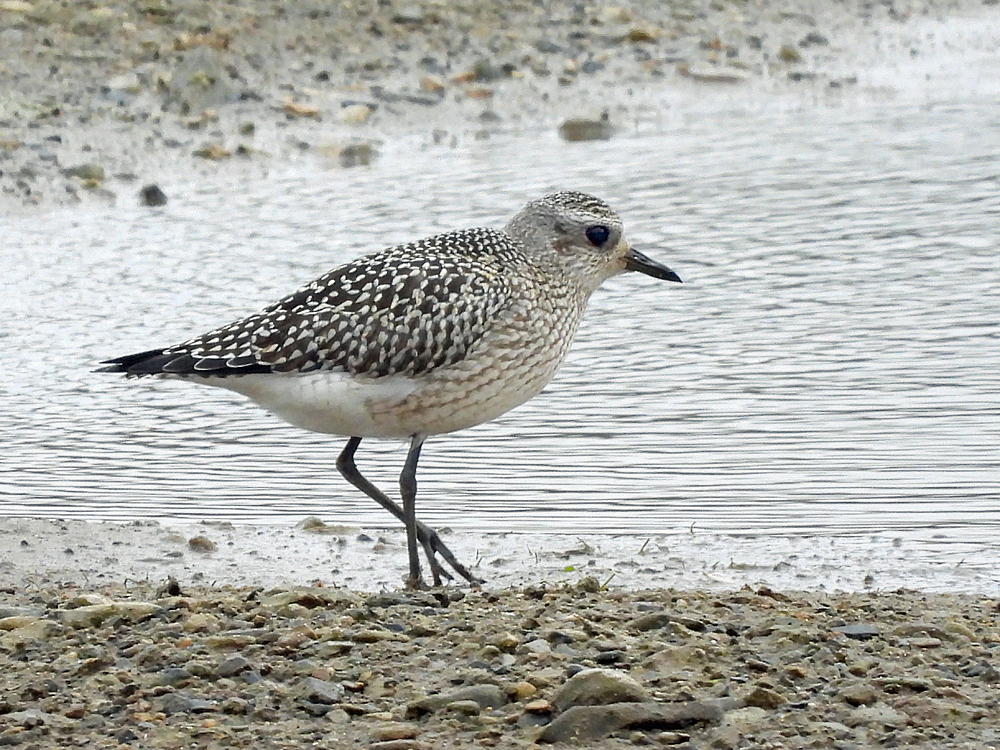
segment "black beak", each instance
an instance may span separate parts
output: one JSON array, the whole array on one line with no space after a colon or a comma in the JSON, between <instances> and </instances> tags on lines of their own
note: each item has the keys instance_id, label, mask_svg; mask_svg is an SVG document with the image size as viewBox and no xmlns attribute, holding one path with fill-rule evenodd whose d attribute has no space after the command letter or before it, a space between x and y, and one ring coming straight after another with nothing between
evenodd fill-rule
<instances>
[{"instance_id":1,"label":"black beak","mask_svg":"<svg viewBox=\"0 0 1000 750\"><path fill-rule=\"evenodd\" d=\"M625 257L625 266L627 271L637 271L658 279L681 283L680 277L673 271L667 267L653 260L630 247Z\"/></svg>"}]
</instances>

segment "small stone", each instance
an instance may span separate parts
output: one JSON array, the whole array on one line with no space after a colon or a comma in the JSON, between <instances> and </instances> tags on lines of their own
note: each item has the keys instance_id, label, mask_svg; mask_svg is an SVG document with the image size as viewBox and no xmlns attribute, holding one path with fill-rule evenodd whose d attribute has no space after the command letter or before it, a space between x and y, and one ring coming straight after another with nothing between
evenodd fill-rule
<instances>
[{"instance_id":1,"label":"small stone","mask_svg":"<svg viewBox=\"0 0 1000 750\"><path fill-rule=\"evenodd\" d=\"M183 622L183 628L185 632L192 633L211 633L218 632L222 627L222 623L219 618L212 614L207 612L195 612L187 615Z\"/></svg>"},{"instance_id":2,"label":"small stone","mask_svg":"<svg viewBox=\"0 0 1000 750\"><path fill-rule=\"evenodd\" d=\"M38 622L40 618L34 616L24 615L15 615L0 619L0 630L10 631L29 626Z\"/></svg>"},{"instance_id":3,"label":"small stone","mask_svg":"<svg viewBox=\"0 0 1000 750\"><path fill-rule=\"evenodd\" d=\"M879 629L871 625L864 623L854 623L836 626L830 628L831 632L839 633L849 638L857 640L866 640L878 636L880 633Z\"/></svg>"},{"instance_id":4,"label":"small stone","mask_svg":"<svg viewBox=\"0 0 1000 750\"><path fill-rule=\"evenodd\" d=\"M186 682L191 679L192 675L187 669L180 667L167 667L159 672L157 676L160 685L169 686L175 686Z\"/></svg>"},{"instance_id":5,"label":"small stone","mask_svg":"<svg viewBox=\"0 0 1000 750\"><path fill-rule=\"evenodd\" d=\"M839 691L839 695L843 700L851 705L855 706L866 705L878 701L879 692L874 686L866 682L860 682L847 686Z\"/></svg>"},{"instance_id":6,"label":"small stone","mask_svg":"<svg viewBox=\"0 0 1000 750\"><path fill-rule=\"evenodd\" d=\"M446 88L446 84L444 80L437 76L428 75L421 78L420 81L420 87L422 90L437 94L440 94L444 92Z\"/></svg>"},{"instance_id":7,"label":"small stone","mask_svg":"<svg viewBox=\"0 0 1000 750\"><path fill-rule=\"evenodd\" d=\"M514 686L513 693L516 700L521 701L534 695L537 693L537 687L531 683L526 681L520 681Z\"/></svg>"},{"instance_id":8,"label":"small stone","mask_svg":"<svg viewBox=\"0 0 1000 750\"><path fill-rule=\"evenodd\" d=\"M702 83L735 84L750 81L750 76L745 72L729 68L723 69L712 67L702 67L698 68L692 67L685 63L677 64L677 73L683 77Z\"/></svg>"},{"instance_id":9,"label":"small stone","mask_svg":"<svg viewBox=\"0 0 1000 750\"><path fill-rule=\"evenodd\" d=\"M624 673L611 669L596 668L583 670L572 676L557 692L551 701L561 712L574 706L590 706L626 702L641 702L651 700L648 692L634 678Z\"/></svg>"},{"instance_id":10,"label":"small stone","mask_svg":"<svg viewBox=\"0 0 1000 750\"><path fill-rule=\"evenodd\" d=\"M371 737L374 741L381 742L406 739L413 739L417 737L419 733L419 728L413 724L401 722L393 722L380 725L372 729L370 733Z\"/></svg>"},{"instance_id":11,"label":"small stone","mask_svg":"<svg viewBox=\"0 0 1000 750\"><path fill-rule=\"evenodd\" d=\"M614 664L623 661L625 657L625 652L617 649L599 652L594 658L594 661L599 664Z\"/></svg>"},{"instance_id":12,"label":"small stone","mask_svg":"<svg viewBox=\"0 0 1000 750\"><path fill-rule=\"evenodd\" d=\"M168 200L167 196L157 184L150 184L143 186L139 192L139 200L142 205L153 207L165 205Z\"/></svg>"},{"instance_id":13,"label":"small stone","mask_svg":"<svg viewBox=\"0 0 1000 750\"><path fill-rule=\"evenodd\" d=\"M70 610L66 610L61 613L62 622L67 626L75 628L97 627L107 620L116 617L121 617L133 622L138 622L162 610L159 605L148 602L127 602L113 602L84 606Z\"/></svg>"},{"instance_id":14,"label":"small stone","mask_svg":"<svg viewBox=\"0 0 1000 750\"><path fill-rule=\"evenodd\" d=\"M480 713L481 709L480 705L475 700L460 700L449 703L444 707L446 711L463 715L476 715Z\"/></svg>"},{"instance_id":15,"label":"small stone","mask_svg":"<svg viewBox=\"0 0 1000 750\"><path fill-rule=\"evenodd\" d=\"M657 41L662 32L656 27L646 24L639 24L630 28L627 34L627 38L630 42L637 43L649 43Z\"/></svg>"},{"instance_id":16,"label":"small stone","mask_svg":"<svg viewBox=\"0 0 1000 750\"><path fill-rule=\"evenodd\" d=\"M106 82L106 88L110 91L119 91L130 94L138 94L141 89L141 83L138 76L133 72L129 72L112 77Z\"/></svg>"},{"instance_id":17,"label":"small stone","mask_svg":"<svg viewBox=\"0 0 1000 750\"><path fill-rule=\"evenodd\" d=\"M406 711L406 718L418 718L423 715L437 711L453 703L463 701L474 701L481 710L501 708L507 701L505 693L497 686L489 684L466 686L453 691L425 697L408 705Z\"/></svg>"},{"instance_id":18,"label":"small stone","mask_svg":"<svg viewBox=\"0 0 1000 750\"><path fill-rule=\"evenodd\" d=\"M544 699L538 699L525 704L524 709L527 713L542 714L550 714L554 709L553 705L548 701Z\"/></svg>"},{"instance_id":19,"label":"small stone","mask_svg":"<svg viewBox=\"0 0 1000 750\"><path fill-rule=\"evenodd\" d=\"M567 119L559 127L559 134L565 141L574 142L596 140L608 140L613 136L614 129L610 122L609 112L605 110L599 119L595 120L589 119Z\"/></svg>"},{"instance_id":20,"label":"small stone","mask_svg":"<svg viewBox=\"0 0 1000 750\"><path fill-rule=\"evenodd\" d=\"M318 703L328 705L343 701L345 694L345 688L339 683L330 682L311 677L307 677L302 681L303 687L303 694L307 700L313 703Z\"/></svg>"},{"instance_id":21,"label":"small stone","mask_svg":"<svg viewBox=\"0 0 1000 750\"><path fill-rule=\"evenodd\" d=\"M216 668L215 672L218 677L226 678L231 677L251 667L250 662L242 656L238 655L234 655L226 659Z\"/></svg>"},{"instance_id":22,"label":"small stone","mask_svg":"<svg viewBox=\"0 0 1000 750\"><path fill-rule=\"evenodd\" d=\"M307 118L320 119L320 112L319 108L313 105L298 103L286 98L281 107L282 112L290 119Z\"/></svg>"},{"instance_id":23,"label":"small stone","mask_svg":"<svg viewBox=\"0 0 1000 750\"><path fill-rule=\"evenodd\" d=\"M788 63L797 63L801 62L801 55L795 48L788 45L782 45L778 53L778 58L782 61Z\"/></svg>"},{"instance_id":24,"label":"small stone","mask_svg":"<svg viewBox=\"0 0 1000 750\"><path fill-rule=\"evenodd\" d=\"M861 725L869 725L889 727L904 727L910 722L909 716L886 705L878 705L860 707L851 712L846 718L843 723L849 727L855 727Z\"/></svg>"},{"instance_id":25,"label":"small stone","mask_svg":"<svg viewBox=\"0 0 1000 750\"><path fill-rule=\"evenodd\" d=\"M339 111L338 119L345 124L363 124L369 120L373 111L371 107L365 104L355 103L344 107Z\"/></svg>"},{"instance_id":26,"label":"small stone","mask_svg":"<svg viewBox=\"0 0 1000 750\"><path fill-rule=\"evenodd\" d=\"M784 705L787 701L786 697L779 692L768 687L757 685L743 698L743 703L747 706L771 709Z\"/></svg>"},{"instance_id":27,"label":"small stone","mask_svg":"<svg viewBox=\"0 0 1000 750\"><path fill-rule=\"evenodd\" d=\"M350 144L340 149L338 154L340 163L342 167L348 168L356 166L367 166L374 162L379 155L377 150L372 143L365 142Z\"/></svg>"},{"instance_id":28,"label":"small stone","mask_svg":"<svg viewBox=\"0 0 1000 750\"><path fill-rule=\"evenodd\" d=\"M432 750L431 745L414 739L399 739L397 740L391 740L383 742L376 742L369 745L369 750Z\"/></svg>"},{"instance_id":29,"label":"small stone","mask_svg":"<svg viewBox=\"0 0 1000 750\"><path fill-rule=\"evenodd\" d=\"M523 645L522 649L524 652L536 654L546 654L551 652L551 646L546 639L539 638L528 642Z\"/></svg>"},{"instance_id":30,"label":"small stone","mask_svg":"<svg viewBox=\"0 0 1000 750\"><path fill-rule=\"evenodd\" d=\"M105 179L105 170L101 165L94 163L86 163L64 170L64 175L72 177L76 177L82 180L90 180L101 181Z\"/></svg>"},{"instance_id":31,"label":"small stone","mask_svg":"<svg viewBox=\"0 0 1000 750\"><path fill-rule=\"evenodd\" d=\"M193 155L207 160L220 161L230 157L231 153L222 146L218 144L207 144L193 152Z\"/></svg>"},{"instance_id":32,"label":"small stone","mask_svg":"<svg viewBox=\"0 0 1000 750\"><path fill-rule=\"evenodd\" d=\"M250 712L250 703L248 700L234 696L232 696L225 699L220 706L221 712L228 715L244 715Z\"/></svg>"},{"instance_id":33,"label":"small stone","mask_svg":"<svg viewBox=\"0 0 1000 750\"><path fill-rule=\"evenodd\" d=\"M799 42L799 47L820 46L824 46L829 44L829 40L823 35L816 32L810 32L801 40Z\"/></svg>"},{"instance_id":34,"label":"small stone","mask_svg":"<svg viewBox=\"0 0 1000 750\"><path fill-rule=\"evenodd\" d=\"M391 19L393 23L405 25L418 25L423 23L426 17L422 8L418 5L406 5L399 8L394 12Z\"/></svg>"},{"instance_id":35,"label":"small stone","mask_svg":"<svg viewBox=\"0 0 1000 750\"><path fill-rule=\"evenodd\" d=\"M216 547L215 543L210 540L206 535L198 535L188 540L188 547L193 550L198 552L207 553L214 551Z\"/></svg>"},{"instance_id":36,"label":"small stone","mask_svg":"<svg viewBox=\"0 0 1000 750\"><path fill-rule=\"evenodd\" d=\"M216 706L213 702L185 694L181 692L173 692L164 694L159 700L161 709L165 714L200 713L210 712L216 710Z\"/></svg>"}]
</instances>

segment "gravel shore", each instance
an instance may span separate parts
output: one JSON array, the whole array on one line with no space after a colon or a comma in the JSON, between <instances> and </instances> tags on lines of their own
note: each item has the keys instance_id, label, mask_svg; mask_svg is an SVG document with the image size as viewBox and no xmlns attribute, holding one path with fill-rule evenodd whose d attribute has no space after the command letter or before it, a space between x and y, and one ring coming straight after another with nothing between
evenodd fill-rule
<instances>
[{"instance_id":1,"label":"gravel shore","mask_svg":"<svg viewBox=\"0 0 1000 750\"><path fill-rule=\"evenodd\" d=\"M406 136L443 146L499 132L543 127L557 129L568 140L609 137L617 127L634 127L677 99L699 100L709 88L758 87L761 91L850 89L867 62L881 52L882 32L926 19L982 11L981 0L823 3L660 2L648 0L619 4L540 2L273 1L111 0L82 3L53 0L0 0L0 193L8 205L53 205L91 201L137 200L142 187L181 174L263 175L270 166L309 154L343 168L371 163L385 140ZM143 191L142 200L156 204L165 194Z\"/></svg>"},{"instance_id":2,"label":"gravel shore","mask_svg":"<svg viewBox=\"0 0 1000 750\"><path fill-rule=\"evenodd\" d=\"M446 590L365 594L327 587L249 588L160 585L5 589L0 607L0 744L24 747L161 748L374 748L380 750L487 747L514 748L556 742L600 748L646 745L697 748L987 748L1000 746L1000 637L998 601L971 595L929 595L904 591L863 594L778 593L764 587L723 594L667 590L628 592L606 590L592 577L568 585L493 591Z\"/></svg>"},{"instance_id":3,"label":"gravel shore","mask_svg":"<svg viewBox=\"0 0 1000 750\"><path fill-rule=\"evenodd\" d=\"M644 745L690 748L1000 748L1000 601L987 557L969 566L964 559L938 569L937 589L961 588L968 593L928 593L910 589L870 590L897 565L914 579L925 550L884 540L863 553L841 541L823 557L810 556L808 539L775 555L768 540L737 542L752 566L731 559L705 535L640 539L500 538L449 534L449 545L489 580L481 590L455 587L419 592L397 590L406 572L402 531L356 530L308 519L295 529L240 527L227 524L118 524L8 519L0 527L0 744L32 748L373 748L377 750L534 746L555 741L600 749ZM860 553L869 559L863 567L846 561ZM795 592L793 581L804 581L811 591Z\"/></svg>"}]
</instances>

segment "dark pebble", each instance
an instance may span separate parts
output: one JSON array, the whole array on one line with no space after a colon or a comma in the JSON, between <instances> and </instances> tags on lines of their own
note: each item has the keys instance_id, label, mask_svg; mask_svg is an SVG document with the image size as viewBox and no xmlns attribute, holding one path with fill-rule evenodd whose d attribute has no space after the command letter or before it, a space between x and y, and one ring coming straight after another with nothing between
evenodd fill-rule
<instances>
[{"instance_id":1,"label":"dark pebble","mask_svg":"<svg viewBox=\"0 0 1000 750\"><path fill-rule=\"evenodd\" d=\"M856 640L867 640L879 635L879 629L873 626L865 623L854 623L831 627L831 631Z\"/></svg>"},{"instance_id":2,"label":"dark pebble","mask_svg":"<svg viewBox=\"0 0 1000 750\"><path fill-rule=\"evenodd\" d=\"M217 676L225 678L231 677L242 672L250 667L250 662L242 656L236 655L226 659L217 667L216 672Z\"/></svg>"}]
</instances>

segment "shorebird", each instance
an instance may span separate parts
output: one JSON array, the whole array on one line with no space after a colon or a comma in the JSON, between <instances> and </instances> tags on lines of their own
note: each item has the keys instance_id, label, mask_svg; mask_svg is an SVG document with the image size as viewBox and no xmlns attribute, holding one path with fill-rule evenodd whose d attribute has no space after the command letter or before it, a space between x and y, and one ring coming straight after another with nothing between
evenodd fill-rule
<instances>
[{"instance_id":1,"label":"shorebird","mask_svg":"<svg viewBox=\"0 0 1000 750\"><path fill-rule=\"evenodd\" d=\"M532 398L550 381L567 353L591 294L609 277L632 270L663 280L681 282L676 273L629 246L619 217L605 202L582 192L564 191L527 203L502 229L474 228L449 232L365 255L334 269L262 311L181 343L106 360L100 371L185 380L238 392L294 426L349 438L335 464L345 479L405 523L410 587L422 586L418 544L422 547L435 585L454 578L437 557L473 585L480 582L449 550L437 533L415 518L416 468L425 439L489 421ZM409 449L399 481L402 507L361 475L353 459L362 438L408 438Z\"/></svg>"}]
</instances>

